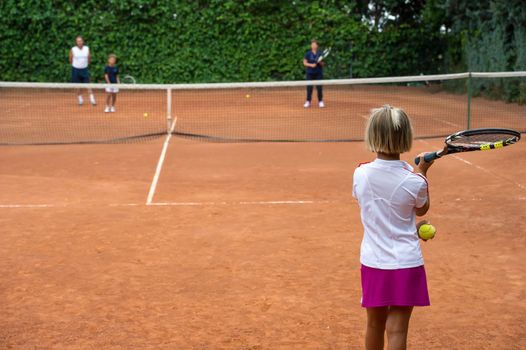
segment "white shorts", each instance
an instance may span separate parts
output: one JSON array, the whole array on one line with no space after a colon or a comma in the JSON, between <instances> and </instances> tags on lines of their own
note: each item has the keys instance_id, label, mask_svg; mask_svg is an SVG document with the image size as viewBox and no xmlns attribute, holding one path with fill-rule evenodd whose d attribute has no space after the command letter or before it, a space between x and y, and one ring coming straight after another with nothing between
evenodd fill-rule
<instances>
[{"instance_id":1,"label":"white shorts","mask_svg":"<svg viewBox=\"0 0 526 350\"><path fill-rule=\"evenodd\" d=\"M116 87L106 87L106 89L105 89L107 93L118 93L119 91L120 90Z\"/></svg>"}]
</instances>

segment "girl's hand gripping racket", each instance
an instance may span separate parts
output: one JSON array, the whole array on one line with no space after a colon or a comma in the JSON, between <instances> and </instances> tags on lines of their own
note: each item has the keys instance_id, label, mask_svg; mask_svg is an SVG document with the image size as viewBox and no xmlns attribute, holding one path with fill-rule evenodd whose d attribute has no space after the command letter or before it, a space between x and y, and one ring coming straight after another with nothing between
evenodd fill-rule
<instances>
[{"instance_id":1,"label":"girl's hand gripping racket","mask_svg":"<svg viewBox=\"0 0 526 350\"><path fill-rule=\"evenodd\" d=\"M442 150L434 152L426 153L423 158L425 162L430 162L443 156L443 155L464 152L495 149L504 147L515 143L519 141L521 137L520 133L516 131L508 129L473 129L469 130L461 131L447 137L445 140L446 147ZM420 161L420 157L417 157L414 162L418 165Z\"/></svg>"}]
</instances>

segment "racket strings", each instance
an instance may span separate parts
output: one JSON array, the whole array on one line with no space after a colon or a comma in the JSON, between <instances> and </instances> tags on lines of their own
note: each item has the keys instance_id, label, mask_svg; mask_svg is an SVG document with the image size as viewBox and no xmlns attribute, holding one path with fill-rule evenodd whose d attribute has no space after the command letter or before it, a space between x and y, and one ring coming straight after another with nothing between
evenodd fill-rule
<instances>
[{"instance_id":1,"label":"racket strings","mask_svg":"<svg viewBox=\"0 0 526 350\"><path fill-rule=\"evenodd\" d=\"M500 133L495 133L493 134L483 134L475 135L463 136L457 139L451 140L447 143L453 146L459 146L463 147L476 145L475 146L486 144L492 144L500 142L504 143L509 140L515 140L516 137L508 134Z\"/></svg>"}]
</instances>

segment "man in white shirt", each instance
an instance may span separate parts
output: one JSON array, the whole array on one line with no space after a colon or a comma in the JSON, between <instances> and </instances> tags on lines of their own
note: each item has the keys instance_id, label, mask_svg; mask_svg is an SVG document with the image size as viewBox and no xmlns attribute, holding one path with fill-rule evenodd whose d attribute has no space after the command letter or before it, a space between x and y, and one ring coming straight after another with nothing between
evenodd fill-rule
<instances>
[{"instance_id":1,"label":"man in white shirt","mask_svg":"<svg viewBox=\"0 0 526 350\"><path fill-rule=\"evenodd\" d=\"M76 36L76 46L72 47L69 54L69 62L72 66L72 79L71 79L73 83L89 83L90 81L88 66L89 66L91 59L91 55L90 50L88 46L84 45L84 39L80 36ZM90 100L90 102L94 107L96 104L95 98L91 89L88 89ZM81 90L79 89L77 93L78 97L78 101L79 105L83 105L83 99Z\"/></svg>"}]
</instances>

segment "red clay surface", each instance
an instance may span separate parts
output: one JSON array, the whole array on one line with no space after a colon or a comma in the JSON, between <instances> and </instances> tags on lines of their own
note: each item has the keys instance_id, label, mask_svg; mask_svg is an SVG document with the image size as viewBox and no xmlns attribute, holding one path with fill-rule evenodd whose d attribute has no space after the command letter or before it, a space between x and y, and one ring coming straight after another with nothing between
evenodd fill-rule
<instances>
[{"instance_id":1,"label":"red clay surface","mask_svg":"<svg viewBox=\"0 0 526 350\"><path fill-rule=\"evenodd\" d=\"M360 306L359 262L358 257L362 231L357 206L350 193L354 164L371 159L361 143L341 144L208 144L172 139L154 202L195 202L203 205L144 206L161 145L10 147L0 153L1 204L52 204L46 208L0 208L0 270L2 274L0 289L0 347L10 349L133 349L358 349L362 347L365 313ZM408 341L413 349L523 349L526 345L526 286L524 278L526 201L526 143L521 143L505 149L461 155L473 165L451 157L440 160L430 171L432 209L428 217L440 231L434 240L423 244L432 306L415 310ZM438 147L441 141L416 141L412 154ZM253 201L310 200L311 204L257 204Z\"/></svg>"},{"instance_id":2,"label":"red clay surface","mask_svg":"<svg viewBox=\"0 0 526 350\"><path fill-rule=\"evenodd\" d=\"M161 139L149 143L128 145L28 146L0 147L0 349L362 349L366 313L360 306L359 251L362 234L358 206L351 196L352 173L358 163L373 159L361 143L220 144L204 143L172 137L151 207L145 204L162 145ZM449 156L437 162L429 172L432 208L427 218L439 229L436 239L423 244L432 306L416 309L410 325L409 345L415 349L526 349L526 282L524 269L526 236L526 140L505 149ZM253 91L250 99L215 100L216 113L209 120L190 93L179 95L173 107L183 125L208 131L221 131L205 122L240 121L237 109L251 110L250 103L271 115L275 110L298 119L289 128L313 121L315 126L324 125L321 118L343 120L348 100L339 100L342 94L327 95L328 109L302 110L300 92L288 96L289 104L276 106ZM85 106L75 115L64 105L55 125L64 128L59 132L51 128L30 136L114 136L132 120L140 131L148 121L163 125L163 95L156 95L149 119L142 118L143 100L122 96L115 116L101 114L102 95L96 108ZM369 109L387 102L405 107L414 118L416 132L427 124L438 128L432 132L462 129L455 125L465 119L447 119L466 105L463 97L439 93L426 95L415 89L387 95L355 91L356 105L352 119L358 134ZM473 108L489 126L523 127L524 107L476 99ZM13 115L30 116L31 108L8 105L19 114L0 115L2 126L17 127L0 130L16 141L24 130ZM416 153L441 147L441 139L415 141L409 162ZM246 126L258 126L263 134L289 125L255 121L249 113ZM64 124L65 116L71 116L91 133ZM32 112L49 112L48 99L33 99L40 107ZM107 119L121 121L122 128L103 129ZM54 116L40 113L42 125ZM71 101L71 94L57 102Z\"/></svg>"}]
</instances>

